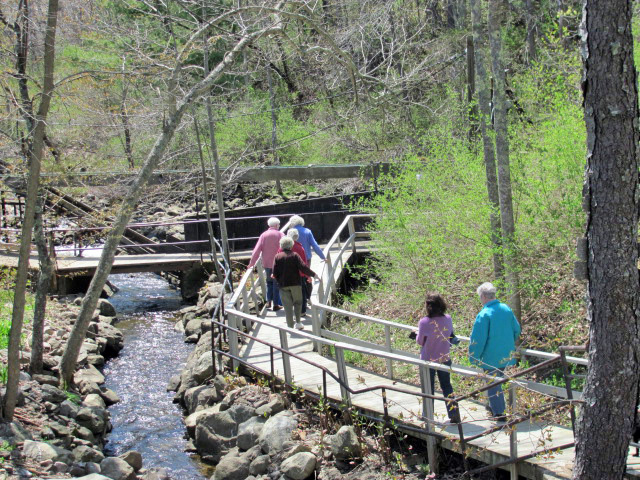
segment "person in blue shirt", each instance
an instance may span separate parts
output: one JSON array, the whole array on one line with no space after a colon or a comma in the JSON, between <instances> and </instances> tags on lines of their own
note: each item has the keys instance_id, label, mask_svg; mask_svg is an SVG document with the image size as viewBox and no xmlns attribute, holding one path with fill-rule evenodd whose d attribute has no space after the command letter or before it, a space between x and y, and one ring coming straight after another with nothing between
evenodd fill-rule
<instances>
[{"instance_id":1,"label":"person in blue shirt","mask_svg":"<svg viewBox=\"0 0 640 480\"><path fill-rule=\"evenodd\" d=\"M516 364L516 360L513 355L516 349L516 343L521 331L518 321L509 306L496 299L496 289L493 284L486 282L478 287L477 292L484 307L478 314L475 320L470 338L469 351L469 359L471 363L480 367L491 377L499 377L503 375L505 367ZM504 396L502 392L502 384L488 389L489 404L493 419L501 422L506 421Z\"/></svg>"},{"instance_id":2,"label":"person in blue shirt","mask_svg":"<svg viewBox=\"0 0 640 480\"><path fill-rule=\"evenodd\" d=\"M296 229L299 235L297 241L301 244L304 249L307 261L307 266L311 266L312 249L323 261L327 262L325 256L315 239L312 232L307 228L304 227L304 219L298 215L293 215L290 219L289 226ZM302 289L303 293L302 314L305 315L307 308L307 301L310 297L312 285L310 284Z\"/></svg>"}]
</instances>

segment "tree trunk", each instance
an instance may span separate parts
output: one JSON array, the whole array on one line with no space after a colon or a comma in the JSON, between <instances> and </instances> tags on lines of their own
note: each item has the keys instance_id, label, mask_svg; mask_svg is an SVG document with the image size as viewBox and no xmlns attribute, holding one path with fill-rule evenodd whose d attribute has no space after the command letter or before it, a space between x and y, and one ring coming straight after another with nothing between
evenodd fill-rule
<instances>
[{"instance_id":1,"label":"tree trunk","mask_svg":"<svg viewBox=\"0 0 640 480\"><path fill-rule=\"evenodd\" d=\"M470 0L472 17L475 60L476 78L478 91L479 117L480 130L483 141L483 150L487 184L488 197L491 208L490 216L491 240L493 248L494 278L500 283L504 283L504 268L502 251L500 211L500 207L494 145L492 137L488 131L491 127L491 110L488 74L485 65L486 60L484 42L485 44L482 22L480 0Z\"/></svg>"},{"instance_id":2,"label":"tree trunk","mask_svg":"<svg viewBox=\"0 0 640 480\"><path fill-rule=\"evenodd\" d=\"M472 35L467 35L466 40L467 79L467 101L469 120L469 139L471 140L475 138L478 131L478 106L474 102L476 88L475 67L475 51L473 37Z\"/></svg>"},{"instance_id":3,"label":"tree trunk","mask_svg":"<svg viewBox=\"0 0 640 480\"><path fill-rule=\"evenodd\" d=\"M58 8L58 0L49 0L44 49L44 76L42 97L35 120L35 126L29 151L29 168L23 225L21 231L21 240L14 296L14 300L8 348L8 375L6 393L4 398L3 411L4 418L8 421L12 421L17 399L20 368L19 363L20 340L23 326L27 277L31 245L32 231L34 224L41 163L45 134L46 120L54 87L53 74L55 62L55 42Z\"/></svg>"},{"instance_id":4,"label":"tree trunk","mask_svg":"<svg viewBox=\"0 0 640 480\"><path fill-rule=\"evenodd\" d=\"M135 166L132 152L131 139L131 135L126 102L128 94L128 88L127 79L125 73L125 61L123 61L122 69L123 77L122 75L123 86L120 113L124 136L124 148L126 157L128 162L129 168L133 169Z\"/></svg>"},{"instance_id":5,"label":"tree trunk","mask_svg":"<svg viewBox=\"0 0 640 480\"><path fill-rule=\"evenodd\" d=\"M31 355L29 370L31 374L41 374L43 371L43 339L44 323L46 311L47 298L53 270L53 262L50 256L44 229L43 220L43 201L39 199L36 209L34 236L34 240L38 249L40 270L37 285L32 328Z\"/></svg>"},{"instance_id":6,"label":"tree trunk","mask_svg":"<svg viewBox=\"0 0 640 480\"><path fill-rule=\"evenodd\" d=\"M498 185L502 232L502 242L504 249L504 258L506 270L506 283L509 303L516 317L521 321L521 313L515 231L510 173L509 146L507 123L507 110L505 94L505 75L502 59L501 24L506 6L503 0L489 0L489 33L492 61L492 67L494 82L494 110L496 153L498 169Z\"/></svg>"},{"instance_id":7,"label":"tree trunk","mask_svg":"<svg viewBox=\"0 0 640 480\"><path fill-rule=\"evenodd\" d=\"M638 207L638 95L633 53L632 18L633 2L626 0L611 0L607 2L586 0L583 19L583 52L585 73L583 79L584 106L587 131L587 153L584 206L586 211L588 318L590 322L589 367L583 397L585 402L577 424L575 461L573 478L582 480L623 479L638 398L640 343L640 292L638 288L637 243Z\"/></svg>"},{"instance_id":8,"label":"tree trunk","mask_svg":"<svg viewBox=\"0 0 640 480\"><path fill-rule=\"evenodd\" d=\"M279 161L277 151L277 121L275 109L275 96L272 79L271 72L271 68L267 65L266 72L269 87L270 99L270 105L272 125L272 134L271 138L272 150L272 154L275 165L279 165ZM281 184L279 178L276 182L276 188L279 195L283 196Z\"/></svg>"},{"instance_id":9,"label":"tree trunk","mask_svg":"<svg viewBox=\"0 0 640 480\"><path fill-rule=\"evenodd\" d=\"M189 90L177 106L175 113L168 118L162 131L147 157L138 175L124 198L120 211L106 240L100 260L81 306L81 310L72 330L60 364L60 381L63 386L72 384L77 358L86 333L87 328L94 312L103 287L110 272L117 247L143 189L157 164L163 156L184 114L193 102L209 91L213 84L248 44L273 30L268 28L242 36L231 51L227 52L222 61L201 81Z\"/></svg>"},{"instance_id":10,"label":"tree trunk","mask_svg":"<svg viewBox=\"0 0 640 480\"><path fill-rule=\"evenodd\" d=\"M537 53L536 44L536 32L537 28L536 15L536 2L533 0L527 0L525 5L526 9L527 47L528 57L527 62L529 65L536 60Z\"/></svg>"}]
</instances>

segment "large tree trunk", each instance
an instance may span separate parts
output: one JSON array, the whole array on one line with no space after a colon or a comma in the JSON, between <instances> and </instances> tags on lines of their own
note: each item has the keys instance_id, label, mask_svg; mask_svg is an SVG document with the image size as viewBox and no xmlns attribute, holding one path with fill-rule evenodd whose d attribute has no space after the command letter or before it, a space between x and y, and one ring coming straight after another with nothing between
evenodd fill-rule
<instances>
[{"instance_id":1,"label":"large tree trunk","mask_svg":"<svg viewBox=\"0 0 640 480\"><path fill-rule=\"evenodd\" d=\"M39 374L43 372L43 357L44 323L46 311L47 298L51 281L53 270L53 262L50 256L44 229L43 220L43 201L39 200L36 209L34 236L34 241L38 249L40 270L37 285L32 328L31 351L30 365L29 370L31 374Z\"/></svg>"},{"instance_id":2,"label":"large tree trunk","mask_svg":"<svg viewBox=\"0 0 640 480\"><path fill-rule=\"evenodd\" d=\"M44 49L44 76L42 97L35 120L35 126L29 151L29 168L23 225L21 231L21 240L14 296L14 300L8 350L8 375L6 393L4 398L3 411L4 419L12 421L17 399L20 368L19 363L19 354L24 315L25 299L32 233L34 222L38 188L47 116L54 87L53 74L55 62L55 42L58 8L58 0L49 0Z\"/></svg>"},{"instance_id":3,"label":"large tree trunk","mask_svg":"<svg viewBox=\"0 0 640 480\"><path fill-rule=\"evenodd\" d=\"M472 18L475 60L476 78L478 93L480 131L483 139L483 150L489 202L491 207L490 217L491 239L493 249L494 277L499 283L504 283L504 268L502 251L500 209L494 145L492 137L489 133L491 126L491 112L489 82L488 74L485 66L486 56L485 58L484 35L482 25L481 0L471 0Z\"/></svg>"},{"instance_id":4,"label":"large tree trunk","mask_svg":"<svg viewBox=\"0 0 640 480\"><path fill-rule=\"evenodd\" d=\"M494 93L493 97L496 153L498 169L498 185L502 232L502 242L504 250L504 258L506 270L506 283L510 306L517 318L521 321L521 313L515 231L510 173L509 144L507 124L507 108L505 94L505 76L502 58L501 21L504 17L506 6L504 0L489 0L489 33L492 61L492 67L494 82Z\"/></svg>"},{"instance_id":5,"label":"large tree trunk","mask_svg":"<svg viewBox=\"0 0 640 480\"><path fill-rule=\"evenodd\" d=\"M573 478L582 480L623 479L638 396L640 348L640 292L638 288L637 242L638 208L638 98L636 72L633 59L632 2L628 0L611 0L607 2L586 0L582 27L585 31L583 49L585 74L583 86L587 141L584 206L587 211L586 234L587 239L588 315L590 322L589 368L583 397L585 401L577 426L577 443Z\"/></svg>"}]
</instances>

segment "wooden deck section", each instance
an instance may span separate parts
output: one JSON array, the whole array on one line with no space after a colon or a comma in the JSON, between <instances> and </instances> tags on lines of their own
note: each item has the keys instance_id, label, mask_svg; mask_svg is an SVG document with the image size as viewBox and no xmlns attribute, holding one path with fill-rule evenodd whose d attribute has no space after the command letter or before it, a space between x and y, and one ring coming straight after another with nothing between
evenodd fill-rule
<instances>
[{"instance_id":1,"label":"wooden deck section","mask_svg":"<svg viewBox=\"0 0 640 480\"><path fill-rule=\"evenodd\" d=\"M518 475L533 479L550 479L571 478L574 455L574 448L553 452L554 447L573 442L573 433L570 428L536 422L525 422L517 425L517 452L519 456L546 449L548 453L519 462L517 466ZM310 316L303 318L304 332L291 331L287 334L271 325L286 326L284 311L262 311L261 323L255 323L250 334L274 345L280 345L283 336L290 351L324 367L338 376L338 366L334 358L325 357L313 351L312 321ZM480 438L467 444L467 451L470 456L488 464L493 464L510 459L510 436L507 427L500 431ZM422 407L420 397L387 390L389 413L398 423L421 427L425 426L420 417ZM322 393L323 378L321 370L301 360L290 358L291 381L297 386L316 393ZM488 419L483 405L472 401L463 401L460 406L465 437L481 433L497 424ZM346 369L349 385L353 389L384 385L420 392L420 386L403 384L347 364ZM441 425L447 419L444 401L435 401L435 431L447 436L439 442L442 448L460 452L458 427ZM241 358L267 372L271 371L270 348L252 340L241 348ZM352 404L362 411L379 417L383 416L383 402L380 390L352 396ZM331 377L327 376L327 396L339 403L342 397L339 384ZM627 478L640 478L640 458L632 456L629 450ZM282 355L276 350L274 354L275 373L281 378L285 378ZM322 263L314 254L311 267L316 272L322 271ZM343 253L345 263L351 251ZM337 282L340 272L337 268L334 276ZM316 285L314 296L318 290Z\"/></svg>"}]
</instances>

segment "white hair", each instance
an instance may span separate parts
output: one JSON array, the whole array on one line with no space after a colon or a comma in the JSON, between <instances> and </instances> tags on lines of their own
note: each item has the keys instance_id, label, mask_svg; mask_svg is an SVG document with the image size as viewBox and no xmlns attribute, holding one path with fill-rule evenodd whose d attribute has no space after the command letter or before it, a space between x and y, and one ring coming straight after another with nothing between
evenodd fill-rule
<instances>
[{"instance_id":1,"label":"white hair","mask_svg":"<svg viewBox=\"0 0 640 480\"><path fill-rule=\"evenodd\" d=\"M291 250L294 244L294 240L288 236L284 236L280 239L279 243L280 247L284 250Z\"/></svg>"},{"instance_id":2,"label":"white hair","mask_svg":"<svg viewBox=\"0 0 640 480\"><path fill-rule=\"evenodd\" d=\"M276 217L270 217L267 222L268 226L271 227L276 227L280 225L280 220Z\"/></svg>"},{"instance_id":3,"label":"white hair","mask_svg":"<svg viewBox=\"0 0 640 480\"><path fill-rule=\"evenodd\" d=\"M477 293L480 297L484 296L486 299L491 300L496 298L496 293L497 289L491 282L486 282L482 284L477 288Z\"/></svg>"},{"instance_id":4,"label":"white hair","mask_svg":"<svg viewBox=\"0 0 640 480\"><path fill-rule=\"evenodd\" d=\"M298 240L299 236L299 233L297 229L295 228L289 228L287 232L287 236L288 236L295 241Z\"/></svg>"},{"instance_id":5,"label":"white hair","mask_svg":"<svg viewBox=\"0 0 640 480\"><path fill-rule=\"evenodd\" d=\"M301 216L297 215L293 215L290 219L289 224L291 227L295 227L299 225L304 227L304 220Z\"/></svg>"}]
</instances>

